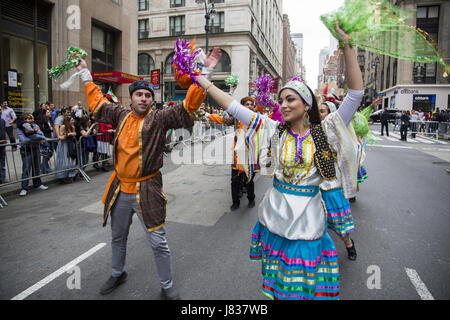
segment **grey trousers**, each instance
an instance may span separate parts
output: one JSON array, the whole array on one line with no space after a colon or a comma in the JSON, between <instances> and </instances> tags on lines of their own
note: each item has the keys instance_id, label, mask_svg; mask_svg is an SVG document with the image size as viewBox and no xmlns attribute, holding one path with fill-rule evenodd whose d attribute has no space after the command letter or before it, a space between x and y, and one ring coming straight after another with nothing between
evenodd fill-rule
<instances>
[{"instance_id":1,"label":"grey trousers","mask_svg":"<svg viewBox=\"0 0 450 320\"><path fill-rule=\"evenodd\" d=\"M128 194L120 192L111 211L111 219L112 239L111 243L112 251L112 277L119 277L125 270L126 250L129 231L132 221L133 213L136 213L146 233L146 236L153 250L156 266L161 288L166 289L172 287L171 257L169 248L166 240L164 227L155 231L149 232L145 226L140 216L136 198L136 194Z\"/></svg>"}]
</instances>

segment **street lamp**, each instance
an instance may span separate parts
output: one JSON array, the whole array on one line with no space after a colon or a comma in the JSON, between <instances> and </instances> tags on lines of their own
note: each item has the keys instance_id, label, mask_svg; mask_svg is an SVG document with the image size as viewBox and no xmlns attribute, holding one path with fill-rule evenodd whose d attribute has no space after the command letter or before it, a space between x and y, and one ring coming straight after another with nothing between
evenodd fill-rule
<instances>
[{"instance_id":1,"label":"street lamp","mask_svg":"<svg viewBox=\"0 0 450 320\"><path fill-rule=\"evenodd\" d=\"M216 10L214 8L214 0L195 0L196 4L203 4L204 2L205 8L205 33L206 31L205 40L205 54L207 55L209 51L209 42L208 35L210 31L210 20L214 18L216 14ZM210 103L209 99L209 96L207 96L206 100L208 107ZM211 6L209 9L208 5L208 1ZM212 109L210 109L211 114L212 113Z\"/></svg>"},{"instance_id":2,"label":"street lamp","mask_svg":"<svg viewBox=\"0 0 450 320\"><path fill-rule=\"evenodd\" d=\"M377 55L375 59L375 60L372 65L372 69L373 67L375 70L375 76L374 93L374 98L376 97L377 91L377 70L378 66L380 63L379 57Z\"/></svg>"},{"instance_id":3,"label":"street lamp","mask_svg":"<svg viewBox=\"0 0 450 320\"><path fill-rule=\"evenodd\" d=\"M209 50L209 42L208 35L211 29L210 28L210 20L215 18L216 12L215 8L214 7L214 0L196 0L194 1L198 4L203 4L204 2L205 8L205 27L206 37L205 54L207 54ZM211 6L212 7L208 8L208 1Z\"/></svg>"}]
</instances>

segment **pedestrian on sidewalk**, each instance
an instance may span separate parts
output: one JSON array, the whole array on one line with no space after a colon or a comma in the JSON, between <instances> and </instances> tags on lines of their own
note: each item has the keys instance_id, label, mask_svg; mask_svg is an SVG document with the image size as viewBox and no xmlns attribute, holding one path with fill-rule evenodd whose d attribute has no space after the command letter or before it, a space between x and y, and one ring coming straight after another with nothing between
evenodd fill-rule
<instances>
[{"instance_id":1,"label":"pedestrian on sidewalk","mask_svg":"<svg viewBox=\"0 0 450 320\"><path fill-rule=\"evenodd\" d=\"M339 299L339 270L336 249L326 229L326 214L318 187L323 181L336 179L336 170L333 159L337 159L342 174L342 183L345 197L350 199L356 192L356 182L357 162L355 146L355 136L348 127L363 98L364 90L362 75L354 49L349 45L350 37L342 31L336 21L335 28L343 41L343 46L348 93L338 111L330 114L323 122L320 118L316 97L310 88L300 79L294 78L283 87L279 94L279 104L285 123L281 125L264 115L252 112L217 87L203 76L198 76L197 80L213 99L231 115L248 126L254 127L256 132L261 131L260 143L255 148L253 156L269 145L271 139L275 138L278 144L273 186L265 195L258 209L258 221L253 229L249 255L252 260L262 260L263 293L273 299ZM219 48L214 48L213 55L220 59Z\"/></svg>"},{"instance_id":2,"label":"pedestrian on sidewalk","mask_svg":"<svg viewBox=\"0 0 450 320\"><path fill-rule=\"evenodd\" d=\"M20 149L20 153L22 161L22 180L21 187L20 196L26 196L29 190L29 179L31 174L33 184L34 188L38 189L43 191L48 189L48 187L42 184L40 176L40 153L39 142L34 142L29 139L22 130L23 129L18 128L17 131L18 137L21 144ZM32 123L32 128L37 130L37 134L44 135L36 123Z\"/></svg>"},{"instance_id":3,"label":"pedestrian on sidewalk","mask_svg":"<svg viewBox=\"0 0 450 320\"><path fill-rule=\"evenodd\" d=\"M8 100L3 100L2 103L1 107L2 111L1 118L5 121L6 127L6 131L9 138L11 144L17 143L14 134L14 130L13 123L16 121L17 117L13 109L9 107ZM13 152L17 150L17 146L13 146L11 147Z\"/></svg>"},{"instance_id":4,"label":"pedestrian on sidewalk","mask_svg":"<svg viewBox=\"0 0 450 320\"><path fill-rule=\"evenodd\" d=\"M407 141L407 136L408 128L410 124L409 120L409 116L408 116L406 111L403 111L400 119L401 123L400 130L401 137L400 140L405 141Z\"/></svg>"},{"instance_id":5,"label":"pedestrian on sidewalk","mask_svg":"<svg viewBox=\"0 0 450 320\"><path fill-rule=\"evenodd\" d=\"M419 115L417 111L413 110L411 112L411 136L412 138L416 138L416 134L418 133L418 131Z\"/></svg>"},{"instance_id":6,"label":"pedestrian on sidewalk","mask_svg":"<svg viewBox=\"0 0 450 320\"><path fill-rule=\"evenodd\" d=\"M381 124L381 136L385 135L384 134L384 128L386 131L386 135L389 136L389 113L387 112L387 108L385 108L381 114L380 118Z\"/></svg>"},{"instance_id":7,"label":"pedestrian on sidewalk","mask_svg":"<svg viewBox=\"0 0 450 320\"><path fill-rule=\"evenodd\" d=\"M394 129L392 130L396 131L398 127L399 128L400 128L401 122L400 117L401 119L402 112L398 111L400 112L396 112L395 117Z\"/></svg>"},{"instance_id":8,"label":"pedestrian on sidewalk","mask_svg":"<svg viewBox=\"0 0 450 320\"><path fill-rule=\"evenodd\" d=\"M95 162L101 161L101 169L97 163L97 168L105 172L109 171L109 164L107 160L111 151L110 146L112 139L110 138L114 135L115 131L111 125L107 123L99 122L99 127L98 131L99 135L97 137L97 150Z\"/></svg>"},{"instance_id":9,"label":"pedestrian on sidewalk","mask_svg":"<svg viewBox=\"0 0 450 320\"><path fill-rule=\"evenodd\" d=\"M79 141L81 157L80 164L83 169L85 168L89 161L89 155L90 151L89 147L93 144L92 135L97 134L96 128L97 124L91 122L88 116L83 116L76 126L76 134L77 132L76 140Z\"/></svg>"},{"instance_id":10,"label":"pedestrian on sidewalk","mask_svg":"<svg viewBox=\"0 0 450 320\"><path fill-rule=\"evenodd\" d=\"M163 156L166 134L169 129L186 128L193 126L193 114L199 107L206 97L206 91L195 85L191 85L184 101L171 108L162 110L150 110L154 100L154 93L151 83L147 81L136 81L129 86L131 109L122 105L109 102L95 84L84 60L80 58L80 63L77 68L84 84L89 108L99 122L110 123L115 130L115 153L114 162L115 170L109 182L103 198L104 210L103 226L106 226L107 220L111 213L112 247L112 271L111 276L100 290L100 294L108 294L126 280L125 261L128 234L132 219L132 215L136 213L145 231L148 240L153 250L162 294L167 299L179 299L180 297L173 283L171 264L171 253L167 244L165 226L167 200L162 189L162 176L160 170L163 165ZM214 69L218 62L214 60L212 65L207 58L205 65Z\"/></svg>"},{"instance_id":11,"label":"pedestrian on sidewalk","mask_svg":"<svg viewBox=\"0 0 450 320\"><path fill-rule=\"evenodd\" d=\"M437 117L438 123L439 121L438 138L443 138L446 133L447 129L447 123L449 119L448 115L444 109L442 109Z\"/></svg>"},{"instance_id":12,"label":"pedestrian on sidewalk","mask_svg":"<svg viewBox=\"0 0 450 320\"><path fill-rule=\"evenodd\" d=\"M42 110L37 116L36 123L38 124L46 139L54 139L54 132L53 123L50 110ZM48 146L50 151L46 154L43 154L41 166L41 173L47 174L51 172L50 164L50 160L53 154L54 149L53 146L53 142L49 142Z\"/></svg>"},{"instance_id":13,"label":"pedestrian on sidewalk","mask_svg":"<svg viewBox=\"0 0 450 320\"><path fill-rule=\"evenodd\" d=\"M77 174L76 167L77 154L75 146L77 145L75 140L76 134L74 124L74 120L71 115L66 115L61 126L60 125L57 134L59 141L56 150L55 176L61 183L65 184L69 184L73 182Z\"/></svg>"}]
</instances>

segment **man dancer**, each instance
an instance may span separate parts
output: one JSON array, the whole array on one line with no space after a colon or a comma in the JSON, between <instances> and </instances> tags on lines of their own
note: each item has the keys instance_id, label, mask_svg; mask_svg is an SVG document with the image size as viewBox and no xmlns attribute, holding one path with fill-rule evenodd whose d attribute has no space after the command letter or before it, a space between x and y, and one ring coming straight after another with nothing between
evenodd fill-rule
<instances>
[{"instance_id":1,"label":"man dancer","mask_svg":"<svg viewBox=\"0 0 450 320\"><path fill-rule=\"evenodd\" d=\"M102 287L99 293L108 294L127 279L125 268L126 246L133 213L136 213L145 231L154 253L157 271L163 296L167 299L181 299L173 284L171 266L170 252L165 236L166 198L162 190L162 178L159 170L163 164L163 154L167 129L193 127L193 114L207 96L204 90L194 85L189 88L186 98L183 102L169 109L161 110L150 110L154 99L154 93L150 83L146 81L137 81L130 85L129 90L131 101L131 109L117 104L110 103L103 95L100 89L92 82L92 78L85 61L81 59L77 68L81 73L81 78L84 83L89 107L97 121L111 124L116 130L114 142L115 149L114 160L115 169L103 198L104 208L103 226L106 225L109 213L111 213L112 245L112 275Z\"/></svg>"},{"instance_id":2,"label":"man dancer","mask_svg":"<svg viewBox=\"0 0 450 320\"><path fill-rule=\"evenodd\" d=\"M248 208L252 208L255 206L254 179L255 173L260 171L259 163L254 163L254 170L250 177L247 176L243 166L250 163L244 159L238 159L238 151L245 147L245 155L249 155L248 146L245 142L245 138L249 129L250 128L244 128L244 124L236 120L232 116L225 117L214 114L206 114L206 117L210 120L218 124L224 124L228 126L234 125L236 129L236 133L234 138L233 151L233 160L231 178L232 204L230 208L231 212L237 210L240 206L240 198L243 188L246 188L248 203ZM256 103L253 97L248 96L241 99L241 104L252 111L256 111Z\"/></svg>"}]
</instances>

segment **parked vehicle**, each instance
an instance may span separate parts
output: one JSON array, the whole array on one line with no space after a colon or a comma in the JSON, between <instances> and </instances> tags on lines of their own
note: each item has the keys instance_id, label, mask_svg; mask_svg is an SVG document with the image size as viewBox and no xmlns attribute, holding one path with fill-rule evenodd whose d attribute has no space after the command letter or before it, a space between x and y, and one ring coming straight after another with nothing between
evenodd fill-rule
<instances>
[{"instance_id":1,"label":"parked vehicle","mask_svg":"<svg viewBox=\"0 0 450 320\"><path fill-rule=\"evenodd\" d=\"M385 110L383 109L381 109L371 114L369 121L374 122L380 122L381 113ZM401 112L399 109L387 109L387 111L389 115L389 117L388 121L393 123L394 121L395 123L396 113Z\"/></svg>"}]
</instances>

